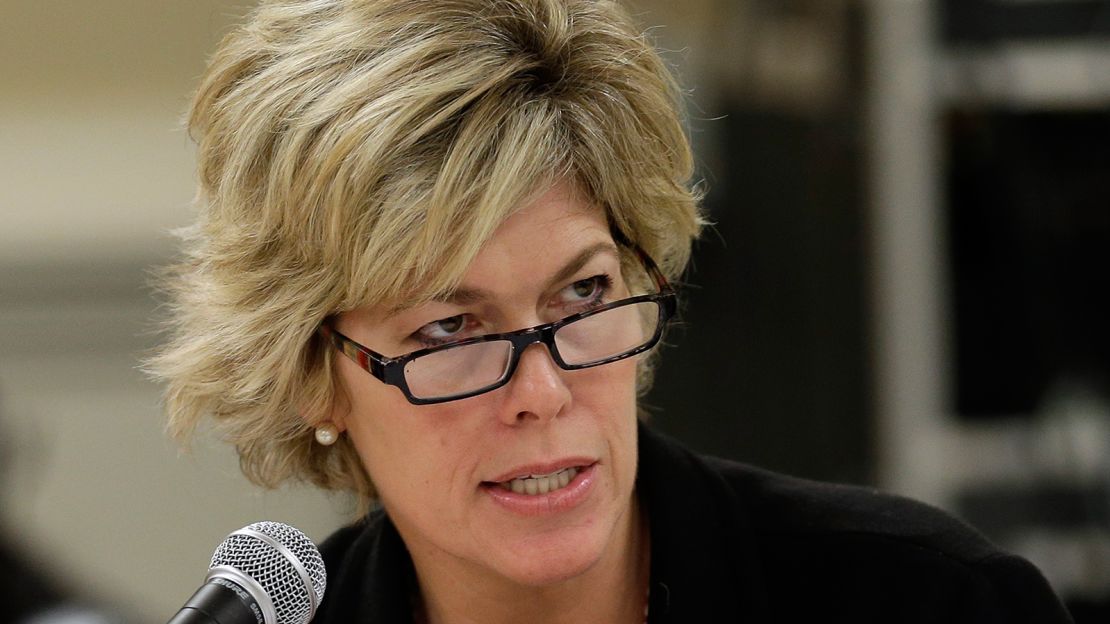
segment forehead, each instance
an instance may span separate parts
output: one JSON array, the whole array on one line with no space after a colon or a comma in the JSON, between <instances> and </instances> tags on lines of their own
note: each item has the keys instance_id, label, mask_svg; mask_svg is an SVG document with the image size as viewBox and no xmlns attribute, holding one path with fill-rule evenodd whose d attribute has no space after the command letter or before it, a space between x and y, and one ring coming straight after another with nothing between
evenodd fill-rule
<instances>
[{"instance_id":1,"label":"forehead","mask_svg":"<svg viewBox=\"0 0 1110 624\"><path fill-rule=\"evenodd\" d=\"M458 303L480 290L483 298L502 293L508 285L536 284L550 277L588 247L610 246L612 254L600 253L596 256L620 258L611 234L607 213L599 204L578 191L572 183L557 183L527 199L501 222L481 245L465 267L460 267L453 287L442 290L429 288L419 283L409 283L406 294L389 302L366 303L351 309L381 320L436 301L450 301ZM498 293L491 291L498 286Z\"/></svg>"},{"instance_id":2,"label":"forehead","mask_svg":"<svg viewBox=\"0 0 1110 624\"><path fill-rule=\"evenodd\" d=\"M484 244L464 272L459 289L464 289L482 282L505 280L528 281L544 279L586 249L608 245L615 251L604 210L581 196L565 185L556 185L510 215Z\"/></svg>"}]
</instances>

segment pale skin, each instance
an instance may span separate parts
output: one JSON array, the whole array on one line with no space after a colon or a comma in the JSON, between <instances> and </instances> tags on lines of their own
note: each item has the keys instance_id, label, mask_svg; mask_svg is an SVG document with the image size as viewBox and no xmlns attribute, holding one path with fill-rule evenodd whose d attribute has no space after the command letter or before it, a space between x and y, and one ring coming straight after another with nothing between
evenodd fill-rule
<instances>
[{"instance_id":1,"label":"pale skin","mask_svg":"<svg viewBox=\"0 0 1110 624\"><path fill-rule=\"evenodd\" d=\"M330 418L351 439L380 493L381 500L412 555L422 596L422 616L431 624L547 622L642 623L650 568L647 530L634 494L636 467L636 357L576 372L559 369L542 343L525 350L509 384L480 396L435 405L411 405L397 388L380 383L347 358L335 358L342 391ZM428 346L426 342L531 327L573 314L604 290L605 301L627 297L619 257L602 210L581 199L568 185L558 184L507 218L467 268L456 297L397 312L364 307L338 316L336 329L374 350L393 356ZM489 489L522 466L560 463L588 464L591 483L570 507L529 515L496 502Z\"/></svg>"}]
</instances>

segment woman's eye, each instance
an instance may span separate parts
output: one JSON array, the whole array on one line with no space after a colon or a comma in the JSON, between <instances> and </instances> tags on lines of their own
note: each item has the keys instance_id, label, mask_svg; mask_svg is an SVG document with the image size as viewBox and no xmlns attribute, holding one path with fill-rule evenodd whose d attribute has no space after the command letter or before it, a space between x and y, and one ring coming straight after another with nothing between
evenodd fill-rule
<instances>
[{"instance_id":1,"label":"woman's eye","mask_svg":"<svg viewBox=\"0 0 1110 624\"><path fill-rule=\"evenodd\" d=\"M465 337L467 326L471 322L468 315L462 314L427 323L414 333L414 337L427 346L432 346L461 339Z\"/></svg>"},{"instance_id":2,"label":"woman's eye","mask_svg":"<svg viewBox=\"0 0 1110 624\"><path fill-rule=\"evenodd\" d=\"M586 298L592 295L597 290L598 285L594 277L586 280L581 280L573 284L572 287L576 295L582 298Z\"/></svg>"},{"instance_id":3,"label":"woman's eye","mask_svg":"<svg viewBox=\"0 0 1110 624\"><path fill-rule=\"evenodd\" d=\"M594 304L600 303L609 290L611 281L608 275L597 275L586 279L576 281L569 286L565 290L567 301L572 304L579 304L583 303Z\"/></svg>"},{"instance_id":4,"label":"woman's eye","mask_svg":"<svg viewBox=\"0 0 1110 624\"><path fill-rule=\"evenodd\" d=\"M463 326L463 318L461 314L450 318L437 321L433 324L439 329L448 334L452 334L460 330Z\"/></svg>"}]
</instances>

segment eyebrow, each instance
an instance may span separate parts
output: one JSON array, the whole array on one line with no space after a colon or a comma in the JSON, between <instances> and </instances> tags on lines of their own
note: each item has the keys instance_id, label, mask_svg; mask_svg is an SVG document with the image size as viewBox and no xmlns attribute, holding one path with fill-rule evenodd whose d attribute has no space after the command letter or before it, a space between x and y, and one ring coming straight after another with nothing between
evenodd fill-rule
<instances>
[{"instance_id":1,"label":"eyebrow","mask_svg":"<svg viewBox=\"0 0 1110 624\"><path fill-rule=\"evenodd\" d=\"M619 260L619 251L613 242L600 242L582 250L559 270L545 285L545 290L568 279L583 268L588 262L598 255L604 253L610 253ZM467 288L463 287L455 290L436 300L442 302L465 306L485 301L493 297L490 291L479 288Z\"/></svg>"}]
</instances>

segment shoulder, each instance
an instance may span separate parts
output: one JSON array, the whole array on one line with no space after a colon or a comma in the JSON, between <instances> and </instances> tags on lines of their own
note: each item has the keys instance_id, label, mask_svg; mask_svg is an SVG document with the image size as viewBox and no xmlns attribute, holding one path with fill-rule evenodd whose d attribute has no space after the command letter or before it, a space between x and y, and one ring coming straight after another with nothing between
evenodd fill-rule
<instances>
[{"instance_id":1,"label":"shoulder","mask_svg":"<svg viewBox=\"0 0 1110 624\"><path fill-rule=\"evenodd\" d=\"M969 563L997 554L997 549L973 528L933 506L866 487L819 482L790 476L729 460L697 454L665 436L644 428L641 461L657 465L643 470L685 475L686 486L692 497L705 501L720 514L732 517L743 516L747 527L765 538L806 540L871 538L881 543L898 544L935 551Z\"/></svg>"},{"instance_id":2,"label":"shoulder","mask_svg":"<svg viewBox=\"0 0 1110 624\"><path fill-rule=\"evenodd\" d=\"M797 619L835 614L859 621L894 621L912 609L917 615L906 621L993 622L1069 622L1068 616L1039 571L1023 559L1004 552L970 526L933 506L865 487L824 483L784 475L736 462L699 455L656 433L648 431L641 460L657 465L648 472L671 474L686 482L683 489L696 493L682 503L714 518L710 521L690 514L682 522L725 536L732 530L744 537L722 537L721 543L730 545L724 556L744 562L742 568L757 571L763 591L774 610Z\"/></svg>"},{"instance_id":3,"label":"shoulder","mask_svg":"<svg viewBox=\"0 0 1110 624\"><path fill-rule=\"evenodd\" d=\"M706 468L721 479L737 503L743 506L755 530L764 535L788 537L800 540L847 539L855 541L871 539L889 545L900 544L908 548L923 549L970 564L998 554L997 548L976 530L942 510L921 502L867 487L820 482L789 476L731 461L710 457L701 457Z\"/></svg>"},{"instance_id":4,"label":"shoulder","mask_svg":"<svg viewBox=\"0 0 1110 624\"><path fill-rule=\"evenodd\" d=\"M664 475L678 476L684 483L683 492L666 491L667 498L678 496L682 504L707 505L724 516L743 516L749 529L764 535L816 539L840 536L873 536L878 539L945 551L962 560L971 561L992 555L997 549L974 529L933 506L866 487L820 482L786 475L734 461L698 454L660 433L643 426L641 430L641 475L647 475L651 481L665 484Z\"/></svg>"},{"instance_id":5,"label":"shoulder","mask_svg":"<svg viewBox=\"0 0 1110 624\"><path fill-rule=\"evenodd\" d=\"M713 458L706 462L722 476L748 511L758 540L766 547L760 552L769 587L781 601L788 601L798 583L809 583L811 595L821 595L828 604L840 604L862 617L870 610L876 618L911 607L923 621L978 622L1064 622L1071 621L1041 573L1030 562L1001 550L971 526L930 505L870 488L822 483L785 476Z\"/></svg>"}]
</instances>

